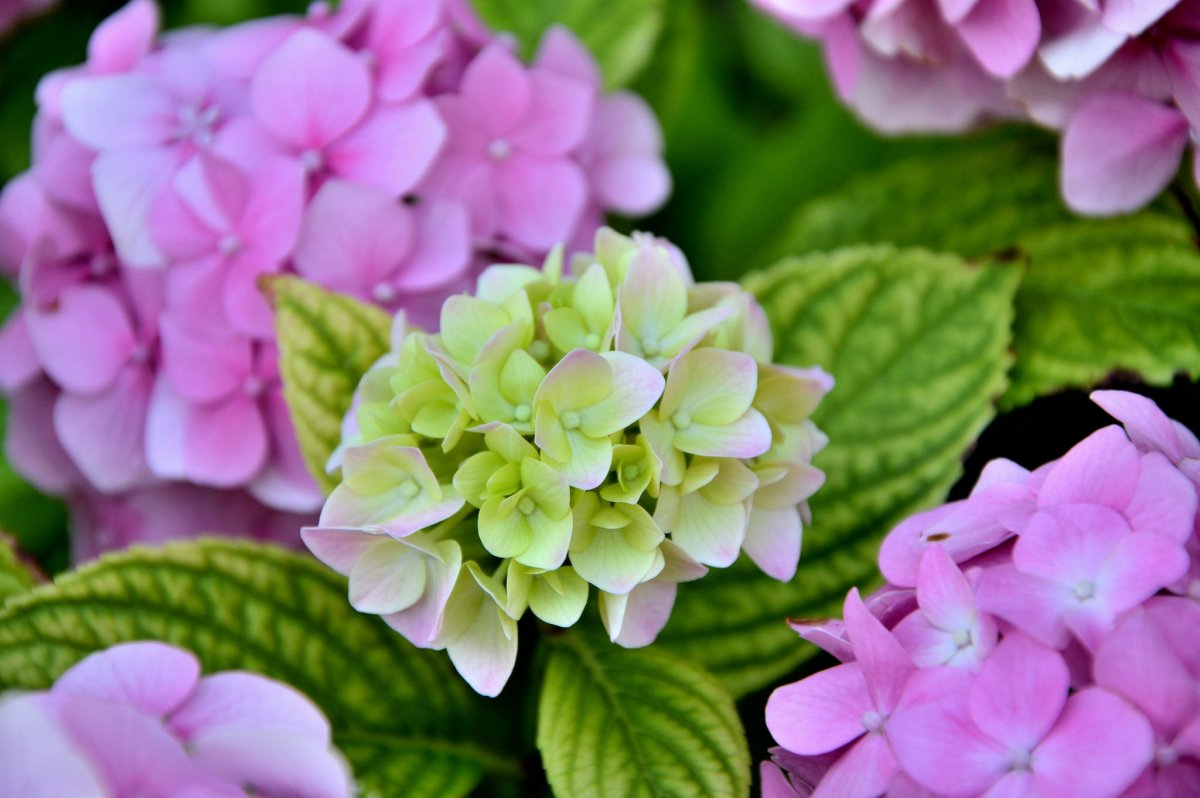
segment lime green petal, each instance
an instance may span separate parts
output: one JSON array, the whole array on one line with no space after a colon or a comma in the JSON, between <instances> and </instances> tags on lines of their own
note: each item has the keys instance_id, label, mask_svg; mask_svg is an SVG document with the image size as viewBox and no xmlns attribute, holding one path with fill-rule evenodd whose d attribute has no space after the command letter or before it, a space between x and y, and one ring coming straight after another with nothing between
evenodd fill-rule
<instances>
[{"instance_id":1,"label":"lime green petal","mask_svg":"<svg viewBox=\"0 0 1200 798\"><path fill-rule=\"evenodd\" d=\"M540 270L526 265L514 264L498 264L487 267L479 276L476 286L476 297L499 305L517 292L524 290L527 285L541 280L544 276Z\"/></svg>"},{"instance_id":2,"label":"lime green petal","mask_svg":"<svg viewBox=\"0 0 1200 798\"><path fill-rule=\"evenodd\" d=\"M595 238L595 253L594 260L604 267L611 285L616 285L623 280L631 258L638 246L631 238L620 234L608 227L602 227L597 232Z\"/></svg>"},{"instance_id":3,"label":"lime green petal","mask_svg":"<svg viewBox=\"0 0 1200 798\"><path fill-rule=\"evenodd\" d=\"M584 490L591 490L602 484L609 471L611 465L612 443L608 437L598 438L588 437L576 429L565 433L568 443L568 458L564 461L548 459L549 464L559 471L571 486Z\"/></svg>"},{"instance_id":4,"label":"lime green petal","mask_svg":"<svg viewBox=\"0 0 1200 798\"><path fill-rule=\"evenodd\" d=\"M507 463L519 463L524 457L537 457L537 451L528 441L511 427L503 424L498 424L489 428L484 435L484 440L489 450L501 456Z\"/></svg>"},{"instance_id":5,"label":"lime green petal","mask_svg":"<svg viewBox=\"0 0 1200 798\"><path fill-rule=\"evenodd\" d=\"M656 356L659 343L685 318L687 307L687 287L680 274L670 262L669 257L657 247L644 246L637 249L619 292L622 330L636 339L647 356Z\"/></svg>"},{"instance_id":6,"label":"lime green petal","mask_svg":"<svg viewBox=\"0 0 1200 798\"><path fill-rule=\"evenodd\" d=\"M501 513L500 506L503 500L496 496L487 500L481 508L478 522L480 539L489 553L499 558L513 557L522 553L528 548L533 538L533 533L526 516L519 512Z\"/></svg>"},{"instance_id":7,"label":"lime green petal","mask_svg":"<svg viewBox=\"0 0 1200 798\"><path fill-rule=\"evenodd\" d=\"M589 588L587 582L568 566L534 577L528 596L529 608L542 620L558 627L570 627L578 621L586 605Z\"/></svg>"},{"instance_id":8,"label":"lime green petal","mask_svg":"<svg viewBox=\"0 0 1200 798\"><path fill-rule=\"evenodd\" d=\"M557 462L568 461L571 455L570 444L565 431L553 406L548 402L536 403L534 408L535 430L535 443L545 454L550 459Z\"/></svg>"},{"instance_id":9,"label":"lime green petal","mask_svg":"<svg viewBox=\"0 0 1200 798\"><path fill-rule=\"evenodd\" d=\"M748 520L748 513L744 504L716 505L709 501L701 494L693 494L683 498L678 519L671 536L672 541L698 562L709 566L726 567L732 564L737 557L743 541Z\"/></svg>"},{"instance_id":10,"label":"lime green petal","mask_svg":"<svg viewBox=\"0 0 1200 798\"><path fill-rule=\"evenodd\" d=\"M639 421L640 431L661 463L660 481L665 485L677 485L681 483L685 472L685 463L683 455L675 446L676 431L673 426L660 420L659 411L652 411Z\"/></svg>"},{"instance_id":11,"label":"lime green petal","mask_svg":"<svg viewBox=\"0 0 1200 798\"><path fill-rule=\"evenodd\" d=\"M423 405L412 420L412 427L414 431L421 435L435 440L445 438L455 426L460 414L458 409L454 406L439 402Z\"/></svg>"},{"instance_id":12,"label":"lime green petal","mask_svg":"<svg viewBox=\"0 0 1200 798\"><path fill-rule=\"evenodd\" d=\"M565 353L577 349L598 349L598 347L587 347L589 333L581 315L575 310L571 308L557 308L549 311L543 315L542 320L547 336L556 348Z\"/></svg>"},{"instance_id":13,"label":"lime green petal","mask_svg":"<svg viewBox=\"0 0 1200 798\"><path fill-rule=\"evenodd\" d=\"M549 465L527 456L520 464L521 480L540 509L549 518L557 520L568 517L571 511L570 502L570 489L565 479L559 472Z\"/></svg>"},{"instance_id":14,"label":"lime green petal","mask_svg":"<svg viewBox=\"0 0 1200 798\"><path fill-rule=\"evenodd\" d=\"M454 488L469 502L478 508L482 503L485 487L492 474L505 465L503 458L495 453L489 451L475 454L470 457L461 464L455 474L453 480Z\"/></svg>"},{"instance_id":15,"label":"lime green petal","mask_svg":"<svg viewBox=\"0 0 1200 798\"><path fill-rule=\"evenodd\" d=\"M633 589L654 566L657 550L645 551L629 546L622 530L597 530L589 546L585 549L570 552L571 562L576 572L588 582L609 593L624 594Z\"/></svg>"},{"instance_id":16,"label":"lime green petal","mask_svg":"<svg viewBox=\"0 0 1200 798\"><path fill-rule=\"evenodd\" d=\"M660 372L642 359L623 352L608 352L600 356L610 364L612 377L612 390L599 401L579 412L580 426L584 433L593 437L606 436L622 430L636 422L649 412L662 394L665 382Z\"/></svg>"},{"instance_id":17,"label":"lime green petal","mask_svg":"<svg viewBox=\"0 0 1200 798\"><path fill-rule=\"evenodd\" d=\"M529 569L514 561L509 563L505 584L506 586L507 600L505 611L510 617L516 620L520 619L528 606L528 600L530 591L534 582L533 569Z\"/></svg>"},{"instance_id":18,"label":"lime green petal","mask_svg":"<svg viewBox=\"0 0 1200 798\"><path fill-rule=\"evenodd\" d=\"M612 287L602 266L594 263L581 276L575 288L573 306L579 313L587 332L602 335L607 332L612 323L615 311L615 302ZM593 350L597 347L587 347Z\"/></svg>"},{"instance_id":19,"label":"lime green petal","mask_svg":"<svg viewBox=\"0 0 1200 798\"><path fill-rule=\"evenodd\" d=\"M751 497L759 487L758 477L741 460L725 458L719 461L720 471L716 479L705 486L701 491L708 500L716 504L729 505L742 503Z\"/></svg>"},{"instance_id":20,"label":"lime green petal","mask_svg":"<svg viewBox=\"0 0 1200 798\"><path fill-rule=\"evenodd\" d=\"M630 519L630 523L623 529L623 534L628 545L640 551L655 551L664 538L664 534L647 511L638 505L619 505L620 511Z\"/></svg>"},{"instance_id":21,"label":"lime green petal","mask_svg":"<svg viewBox=\"0 0 1200 798\"><path fill-rule=\"evenodd\" d=\"M689 466L680 487L681 494L686 495L696 492L716 479L720 471L721 466L718 460L707 458L696 458Z\"/></svg>"},{"instance_id":22,"label":"lime green petal","mask_svg":"<svg viewBox=\"0 0 1200 798\"><path fill-rule=\"evenodd\" d=\"M509 314L497 304L466 295L456 295L448 298L442 308L440 326L442 343L447 353L457 361L468 366L474 362L475 358L496 332L510 323Z\"/></svg>"},{"instance_id":23,"label":"lime green petal","mask_svg":"<svg viewBox=\"0 0 1200 798\"><path fill-rule=\"evenodd\" d=\"M691 349L708 333L729 316L730 312L728 308L713 308L687 316L661 339L659 357L667 360Z\"/></svg>"},{"instance_id":24,"label":"lime green petal","mask_svg":"<svg viewBox=\"0 0 1200 798\"><path fill-rule=\"evenodd\" d=\"M495 496L506 497L511 495L520 489L521 485L520 467L518 462L512 462L503 464L494 471L487 480L485 490L487 496Z\"/></svg>"},{"instance_id":25,"label":"lime green petal","mask_svg":"<svg viewBox=\"0 0 1200 798\"><path fill-rule=\"evenodd\" d=\"M535 394L546 374L546 370L524 350L517 350L508 356L499 375L499 390L501 395L513 405L524 405L531 408Z\"/></svg>"},{"instance_id":26,"label":"lime green petal","mask_svg":"<svg viewBox=\"0 0 1200 798\"><path fill-rule=\"evenodd\" d=\"M696 422L691 423L686 429L678 430L674 438L674 446L681 451L703 456L748 459L762 455L770 449L772 441L772 433L766 420L759 411L752 408L734 422L719 426L711 426Z\"/></svg>"},{"instance_id":27,"label":"lime green petal","mask_svg":"<svg viewBox=\"0 0 1200 798\"><path fill-rule=\"evenodd\" d=\"M566 558L572 536L573 522L572 517L568 515L553 521L540 511L536 511L526 518L533 534L531 543L521 554L515 555L518 562L529 567L546 570L551 570L561 567Z\"/></svg>"}]
</instances>

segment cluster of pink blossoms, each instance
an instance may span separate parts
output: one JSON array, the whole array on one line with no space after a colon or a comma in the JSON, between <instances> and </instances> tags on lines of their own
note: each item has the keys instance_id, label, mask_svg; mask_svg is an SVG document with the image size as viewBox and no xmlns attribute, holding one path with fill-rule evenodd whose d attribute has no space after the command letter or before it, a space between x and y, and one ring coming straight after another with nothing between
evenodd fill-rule
<instances>
[{"instance_id":1,"label":"cluster of pink blossoms","mask_svg":"<svg viewBox=\"0 0 1200 798\"><path fill-rule=\"evenodd\" d=\"M226 671L201 678L199 661L187 651L157 642L125 643L91 655L64 673L49 691L0 696L0 795L28 798L120 798L125 795L146 798L347 798L355 793L347 763L331 745L331 726L318 708L291 687L253 673Z\"/></svg>"},{"instance_id":2,"label":"cluster of pink blossoms","mask_svg":"<svg viewBox=\"0 0 1200 798\"><path fill-rule=\"evenodd\" d=\"M0 0L0 35L4 35L18 23L27 17L33 16L44 12L55 4L56 0Z\"/></svg>"},{"instance_id":3,"label":"cluster of pink blossoms","mask_svg":"<svg viewBox=\"0 0 1200 798\"><path fill-rule=\"evenodd\" d=\"M1009 796L1129 798L1200 795L1200 520L1196 511L1200 479L1200 441L1143 396L1100 390L1092 398L1126 426L1102 428L1055 461L1031 472L1003 459L988 464L970 497L909 518L887 536L878 559L889 584L864 602L853 589L845 601L845 622L794 625L802 635L845 663L776 690L767 704L766 723L781 747L762 768L764 796L817 795L843 798Z\"/></svg>"},{"instance_id":4,"label":"cluster of pink blossoms","mask_svg":"<svg viewBox=\"0 0 1200 798\"><path fill-rule=\"evenodd\" d=\"M92 34L86 64L47 75L38 89L33 165L0 194L0 264L20 281L23 304L0 334L0 386L11 401L7 453L16 467L44 491L73 497L78 558L141 540L215 532L259 535L298 545L298 531L323 502L301 459L281 391L271 312L257 286L260 276L287 272L434 323L443 297L468 285L481 264L497 256L530 262L561 241L589 241L606 210L638 215L656 207L670 190L657 123L645 103L627 92L604 96L596 64L578 42L561 28L547 34L532 66L517 61L511 43L488 33L461 0L347 0L334 12L317 3L306 17L274 17L223 29L192 28L158 36L158 9L151 0L133 0Z\"/></svg>"},{"instance_id":5,"label":"cluster of pink blossoms","mask_svg":"<svg viewBox=\"0 0 1200 798\"><path fill-rule=\"evenodd\" d=\"M1105 214L1133 211L1155 197L1177 173L1185 147L1200 128L1200 2L1194 0L793 0L751 0L755 4L801 33L822 40L837 94L871 124L887 132L961 130L986 117L1028 117L1039 124L1064 132L1062 151L1062 189L1067 202L1080 213Z\"/></svg>"}]
</instances>

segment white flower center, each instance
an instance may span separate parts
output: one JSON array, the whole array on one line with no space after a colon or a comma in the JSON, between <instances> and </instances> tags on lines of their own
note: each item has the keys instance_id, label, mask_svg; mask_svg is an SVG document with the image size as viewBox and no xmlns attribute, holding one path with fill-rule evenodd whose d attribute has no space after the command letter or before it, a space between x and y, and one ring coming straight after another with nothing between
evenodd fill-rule
<instances>
[{"instance_id":1,"label":"white flower center","mask_svg":"<svg viewBox=\"0 0 1200 798\"><path fill-rule=\"evenodd\" d=\"M198 145L206 146L212 143L215 124L219 120L220 112L216 107L204 107L197 103L190 103L178 108L176 136L181 140L190 139Z\"/></svg>"},{"instance_id":2,"label":"white flower center","mask_svg":"<svg viewBox=\"0 0 1200 798\"><path fill-rule=\"evenodd\" d=\"M883 714L873 710L869 710L862 715L861 720L864 727L869 733L873 733L879 731L882 727L886 718Z\"/></svg>"},{"instance_id":3,"label":"white flower center","mask_svg":"<svg viewBox=\"0 0 1200 798\"><path fill-rule=\"evenodd\" d=\"M490 157L495 160L500 161L505 160L511 153L511 145L506 139L494 139L488 146L487 150Z\"/></svg>"},{"instance_id":4,"label":"white flower center","mask_svg":"<svg viewBox=\"0 0 1200 798\"><path fill-rule=\"evenodd\" d=\"M262 380L258 377L254 375L247 376L242 384L242 390L247 396L256 397L261 394L265 386Z\"/></svg>"},{"instance_id":5,"label":"white flower center","mask_svg":"<svg viewBox=\"0 0 1200 798\"><path fill-rule=\"evenodd\" d=\"M385 282L379 282L372 290L372 296L379 304L390 304L396 299L397 295L396 289L392 284Z\"/></svg>"},{"instance_id":6,"label":"white flower center","mask_svg":"<svg viewBox=\"0 0 1200 798\"><path fill-rule=\"evenodd\" d=\"M323 168L324 164L324 156L319 150L313 149L307 149L300 154L299 160L307 173L311 174L316 172Z\"/></svg>"},{"instance_id":7,"label":"white flower center","mask_svg":"<svg viewBox=\"0 0 1200 798\"><path fill-rule=\"evenodd\" d=\"M233 234L226 234L218 241L218 249L221 254L227 257L234 255L242 249L243 243L237 235Z\"/></svg>"},{"instance_id":8,"label":"white flower center","mask_svg":"<svg viewBox=\"0 0 1200 798\"><path fill-rule=\"evenodd\" d=\"M953 641L955 646L959 649L964 649L972 645L972 637L970 629L957 629L953 635Z\"/></svg>"},{"instance_id":9,"label":"white flower center","mask_svg":"<svg viewBox=\"0 0 1200 798\"><path fill-rule=\"evenodd\" d=\"M1031 762L1031 751L1023 749L1015 749L1010 752L1009 761L1009 768L1013 771L1026 771L1030 770Z\"/></svg>"},{"instance_id":10,"label":"white flower center","mask_svg":"<svg viewBox=\"0 0 1200 798\"><path fill-rule=\"evenodd\" d=\"M95 277L102 277L114 271L116 267L115 257L107 253L100 253L93 256L90 260L88 265L89 273Z\"/></svg>"},{"instance_id":11,"label":"white flower center","mask_svg":"<svg viewBox=\"0 0 1200 798\"><path fill-rule=\"evenodd\" d=\"M1177 762L1179 756L1178 751L1172 746L1167 744L1163 744L1157 747L1155 754L1155 760L1158 767L1162 768L1169 767Z\"/></svg>"},{"instance_id":12,"label":"white flower center","mask_svg":"<svg viewBox=\"0 0 1200 798\"><path fill-rule=\"evenodd\" d=\"M1077 583L1073 588L1075 597L1081 602L1089 600L1095 596L1095 584L1089 581L1084 580Z\"/></svg>"}]
</instances>

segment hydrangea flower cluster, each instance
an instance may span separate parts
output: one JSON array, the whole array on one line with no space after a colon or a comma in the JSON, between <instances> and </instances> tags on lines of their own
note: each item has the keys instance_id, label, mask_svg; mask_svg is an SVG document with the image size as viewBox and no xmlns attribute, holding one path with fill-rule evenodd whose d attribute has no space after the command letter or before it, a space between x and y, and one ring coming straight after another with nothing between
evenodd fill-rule
<instances>
[{"instance_id":1,"label":"hydrangea flower cluster","mask_svg":"<svg viewBox=\"0 0 1200 798\"><path fill-rule=\"evenodd\" d=\"M858 0L751 0L798 32L822 40L837 93L869 123L887 132L961 130L988 116L1025 117L1062 133L1062 188L1066 201L1078 212L1101 215L1136 210L1158 194L1177 173L1184 150L1200 130L1200 3L1195 0L1085 0Z\"/></svg>"},{"instance_id":2,"label":"hydrangea flower cluster","mask_svg":"<svg viewBox=\"0 0 1200 798\"><path fill-rule=\"evenodd\" d=\"M0 0L0 36L7 34L10 30L27 17L43 13L55 4L57 0Z\"/></svg>"},{"instance_id":3,"label":"hydrangea flower cluster","mask_svg":"<svg viewBox=\"0 0 1200 798\"><path fill-rule=\"evenodd\" d=\"M785 581L795 574L808 498L824 481L809 461L826 440L808 418L833 381L823 371L770 365L773 340L757 301L733 283L693 284L683 254L665 242L637 234L631 239L604 228L596 237L595 254L576 255L565 270L561 247L542 266L495 265L482 272L475 295L453 295L442 308L440 334L429 335L397 323L394 350L366 374L334 460L343 477L322 511L319 527L304 529L302 538L317 557L349 578L349 601L361 612L377 614L417 646L446 650L458 670L479 693L497 695L512 672L517 652L516 624L527 609L549 625L574 625L595 587L604 624L613 642L633 648L651 643L668 619L679 582L697 579L710 567L729 567L743 550L769 575Z\"/></svg>"},{"instance_id":4,"label":"hydrangea flower cluster","mask_svg":"<svg viewBox=\"0 0 1200 798\"><path fill-rule=\"evenodd\" d=\"M463 287L497 251L517 260L540 259L557 241L590 239L606 211L639 214L657 207L669 189L657 123L647 106L631 93L604 95L595 62L576 40L562 28L548 32L532 66L519 62L509 41L491 36L461 0L348 0L335 12L318 2L306 17L274 17L223 29L193 28L158 37L159 12L152 0L133 0L93 32L85 64L51 74L38 86L33 168L10 182L0 197L0 264L19 279L24 303L0 334L0 386L11 400L7 454L20 471L46 492L70 495L92 517L145 514L153 507L174 507L183 486L196 489L190 504L201 504L219 489L236 505L251 503L310 519L323 501L302 461L281 392L271 312L257 284L263 274L297 273L321 285L434 321L443 297ZM108 537L79 544L80 553L127 541ZM244 522L209 515L227 524L204 531L246 532ZM157 513L145 526L179 526Z\"/></svg>"},{"instance_id":5,"label":"hydrangea flower cluster","mask_svg":"<svg viewBox=\"0 0 1200 798\"><path fill-rule=\"evenodd\" d=\"M880 550L879 565L889 584L864 601L854 589L846 598L844 622L794 624L802 636L837 656L844 663L776 690L767 704L766 723L781 747L762 769L764 796L1026 796L1179 796L1195 794L1200 783L1200 523L1196 508L1200 479L1200 441L1144 396L1099 390L1092 399L1125 424L1099 430L1054 462L1030 472L1005 459L989 463L969 498L909 517L889 534Z\"/></svg>"},{"instance_id":6,"label":"hydrangea flower cluster","mask_svg":"<svg viewBox=\"0 0 1200 798\"><path fill-rule=\"evenodd\" d=\"M64 673L49 691L6 695L0 701L0 794L28 798L117 798L136 795L146 798L233 798L255 796L282 798L339 798L354 795L351 774L342 756L332 747L330 725L316 705L289 686L250 672L226 671L201 678L199 662L190 652L155 641L121 644L89 656Z\"/></svg>"}]
</instances>

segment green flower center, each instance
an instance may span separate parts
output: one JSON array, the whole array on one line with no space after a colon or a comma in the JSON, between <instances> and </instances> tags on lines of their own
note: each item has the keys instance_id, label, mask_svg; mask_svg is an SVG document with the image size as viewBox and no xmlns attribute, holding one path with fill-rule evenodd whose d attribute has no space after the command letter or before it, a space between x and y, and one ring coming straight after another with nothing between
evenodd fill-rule
<instances>
[{"instance_id":1,"label":"green flower center","mask_svg":"<svg viewBox=\"0 0 1200 798\"><path fill-rule=\"evenodd\" d=\"M578 428L580 424L580 420L577 412L573 411L567 411L560 416L560 418L563 428L567 430L574 430Z\"/></svg>"},{"instance_id":2,"label":"green flower center","mask_svg":"<svg viewBox=\"0 0 1200 798\"><path fill-rule=\"evenodd\" d=\"M641 342L641 347L644 355L648 357L653 357L659 354L661 350L661 345L656 339L646 339Z\"/></svg>"},{"instance_id":3,"label":"green flower center","mask_svg":"<svg viewBox=\"0 0 1200 798\"><path fill-rule=\"evenodd\" d=\"M621 475L624 480L631 481L636 479L641 471L636 464L629 464L624 466L621 472Z\"/></svg>"},{"instance_id":4,"label":"green flower center","mask_svg":"<svg viewBox=\"0 0 1200 798\"><path fill-rule=\"evenodd\" d=\"M522 497L518 503L517 508L521 513L527 516L533 513L536 508L535 502L528 496Z\"/></svg>"},{"instance_id":5,"label":"green flower center","mask_svg":"<svg viewBox=\"0 0 1200 798\"><path fill-rule=\"evenodd\" d=\"M595 333L589 333L585 339L585 344L587 349L595 350L599 347L600 341L600 336Z\"/></svg>"},{"instance_id":6,"label":"green flower center","mask_svg":"<svg viewBox=\"0 0 1200 798\"><path fill-rule=\"evenodd\" d=\"M671 422L674 427L679 430L683 430L688 428L692 422L690 414L684 410L679 410L674 413L671 418Z\"/></svg>"},{"instance_id":7,"label":"green flower center","mask_svg":"<svg viewBox=\"0 0 1200 798\"><path fill-rule=\"evenodd\" d=\"M535 340L530 345L528 350L530 355L538 362L544 362L550 357L551 351L548 343L542 340Z\"/></svg>"},{"instance_id":8,"label":"green flower center","mask_svg":"<svg viewBox=\"0 0 1200 798\"><path fill-rule=\"evenodd\" d=\"M531 408L527 405L522 404L515 407L514 412L514 416L517 421L522 422L528 421L531 417Z\"/></svg>"},{"instance_id":9,"label":"green flower center","mask_svg":"<svg viewBox=\"0 0 1200 798\"><path fill-rule=\"evenodd\" d=\"M396 492L403 498L408 499L412 499L420 492L420 488L415 481L406 477L396 486Z\"/></svg>"}]
</instances>

